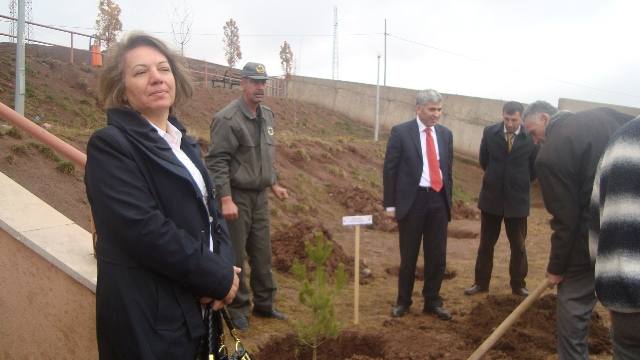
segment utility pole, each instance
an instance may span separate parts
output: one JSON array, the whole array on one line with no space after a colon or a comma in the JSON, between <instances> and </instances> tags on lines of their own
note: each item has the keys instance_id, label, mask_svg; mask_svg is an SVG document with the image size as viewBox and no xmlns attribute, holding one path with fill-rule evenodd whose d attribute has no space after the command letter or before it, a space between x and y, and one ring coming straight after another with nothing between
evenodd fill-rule
<instances>
[{"instance_id":1,"label":"utility pole","mask_svg":"<svg viewBox=\"0 0 640 360\"><path fill-rule=\"evenodd\" d=\"M16 54L16 74L15 95L14 110L24 116L25 90L25 14L25 0L18 0L18 14L17 31Z\"/></svg>"},{"instance_id":2,"label":"utility pole","mask_svg":"<svg viewBox=\"0 0 640 360\"><path fill-rule=\"evenodd\" d=\"M334 21L333 44L333 48L332 71L332 80L338 80L339 76L338 65L339 65L338 54L338 13L337 6L334 6Z\"/></svg>"},{"instance_id":3,"label":"utility pole","mask_svg":"<svg viewBox=\"0 0 640 360\"><path fill-rule=\"evenodd\" d=\"M384 77L383 84L386 88L387 61L387 34L388 36L387 29L387 21L385 18L384 27Z\"/></svg>"},{"instance_id":4,"label":"utility pole","mask_svg":"<svg viewBox=\"0 0 640 360\"><path fill-rule=\"evenodd\" d=\"M25 16L26 22L32 22L32 0L25 0L25 11L26 15ZM18 18L16 11L16 4L17 0L10 0L9 5L9 16L14 18ZM17 21L11 21L10 26L10 35L15 36L17 35ZM25 36L26 40L31 39L32 37L32 26L29 24L26 25ZM10 42L14 42L14 38L11 38Z\"/></svg>"},{"instance_id":5,"label":"utility pole","mask_svg":"<svg viewBox=\"0 0 640 360\"><path fill-rule=\"evenodd\" d=\"M378 142L379 137L379 124L380 92L380 59L381 57L378 53L377 60L377 71L376 94L376 105L375 118L374 141Z\"/></svg>"}]
</instances>

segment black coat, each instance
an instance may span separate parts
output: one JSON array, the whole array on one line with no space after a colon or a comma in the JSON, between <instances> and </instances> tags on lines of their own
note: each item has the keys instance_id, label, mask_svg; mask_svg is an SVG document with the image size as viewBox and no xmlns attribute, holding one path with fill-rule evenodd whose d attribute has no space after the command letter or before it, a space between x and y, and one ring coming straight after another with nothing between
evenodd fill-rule
<instances>
[{"instance_id":1,"label":"black coat","mask_svg":"<svg viewBox=\"0 0 640 360\"><path fill-rule=\"evenodd\" d=\"M96 306L98 346L101 358L138 359L181 358L178 354L170 355L178 349L190 348L205 331L197 298L204 296L223 299L232 287L234 257L229 241L226 225L215 204L211 181L199 155L198 145L189 137L183 135L181 148L194 163L204 178L209 196L208 210L215 218L212 224L215 253L209 251L209 216L201 194L187 170L174 155L170 147L150 124L136 112L122 109L110 109L108 113L108 126L94 133L88 143L85 179L87 195L92 209L98 236L97 246L98 272L96 295ZM184 127L172 116L169 121L185 135Z\"/></svg>"},{"instance_id":2,"label":"black coat","mask_svg":"<svg viewBox=\"0 0 640 360\"><path fill-rule=\"evenodd\" d=\"M481 192L479 196L478 207L483 211L493 215L518 218L529 216L530 200L530 183L535 179L534 164L538 149L522 125L519 133L514 139L511 152L508 152L507 142L504 133L504 123L500 123L488 126L484 129L479 152L479 161L484 173Z\"/></svg>"},{"instance_id":3,"label":"black coat","mask_svg":"<svg viewBox=\"0 0 640 360\"><path fill-rule=\"evenodd\" d=\"M383 170L383 183L384 193L383 206L388 207L395 207L396 218L400 220L406 216L416 196L422 173L424 159L421 148L419 129L416 118L393 127L388 141ZM452 175L453 151L453 136L449 129L441 125L435 125L435 130L438 146L440 169L442 173L449 221L451 217L451 208L453 184Z\"/></svg>"},{"instance_id":4,"label":"black coat","mask_svg":"<svg viewBox=\"0 0 640 360\"><path fill-rule=\"evenodd\" d=\"M550 258L547 270L551 274L562 275L569 269L589 269L591 265L588 245L588 230L590 219L589 206L596 169L610 137L619 127L634 117L608 108L599 108L575 113L561 112L555 115L547 126L545 134L546 138L538 154L535 164L536 172L541 188L545 207L552 216L550 223L552 229Z\"/></svg>"}]
</instances>

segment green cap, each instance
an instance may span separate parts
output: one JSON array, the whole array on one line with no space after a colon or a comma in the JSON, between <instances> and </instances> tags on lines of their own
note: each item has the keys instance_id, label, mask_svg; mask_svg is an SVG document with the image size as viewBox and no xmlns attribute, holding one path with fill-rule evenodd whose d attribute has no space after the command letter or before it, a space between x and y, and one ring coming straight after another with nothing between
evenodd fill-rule
<instances>
[{"instance_id":1,"label":"green cap","mask_svg":"<svg viewBox=\"0 0 640 360\"><path fill-rule=\"evenodd\" d=\"M263 64L253 62L249 62L242 68L242 75L244 78L248 78L256 80L267 80L269 79L265 68Z\"/></svg>"}]
</instances>

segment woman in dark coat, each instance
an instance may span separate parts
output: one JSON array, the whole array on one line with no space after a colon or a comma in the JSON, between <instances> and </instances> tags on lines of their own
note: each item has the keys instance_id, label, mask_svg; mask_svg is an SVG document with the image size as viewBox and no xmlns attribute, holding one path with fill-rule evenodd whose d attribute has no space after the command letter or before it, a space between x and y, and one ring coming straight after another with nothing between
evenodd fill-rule
<instances>
[{"instance_id":1,"label":"woman in dark coat","mask_svg":"<svg viewBox=\"0 0 640 360\"><path fill-rule=\"evenodd\" d=\"M159 40L138 32L113 46L110 59L103 71L100 81L102 99L107 109L107 126L93 134L88 144L85 179L87 195L92 209L98 236L96 251L98 266L96 297L97 333L98 348L101 359L194 359L205 328L202 319L201 303L213 302L213 308L218 309L232 301L237 290L238 279L225 223L216 206L210 178L200 158L198 144L186 134L185 129L174 115L173 109L191 96L192 88L185 71L174 54Z\"/></svg>"}]
</instances>

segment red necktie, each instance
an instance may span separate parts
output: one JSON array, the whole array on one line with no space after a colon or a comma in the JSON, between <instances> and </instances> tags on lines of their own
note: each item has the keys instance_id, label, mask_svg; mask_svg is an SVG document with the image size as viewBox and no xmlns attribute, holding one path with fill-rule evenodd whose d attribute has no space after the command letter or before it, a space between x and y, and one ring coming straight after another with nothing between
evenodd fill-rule
<instances>
[{"instance_id":1,"label":"red necktie","mask_svg":"<svg viewBox=\"0 0 640 360\"><path fill-rule=\"evenodd\" d=\"M431 135L432 127L427 127L425 131L426 133L426 143L427 161L429 169L429 175L431 182L431 188L438 192L442 189L442 179L436 152L434 141Z\"/></svg>"}]
</instances>

